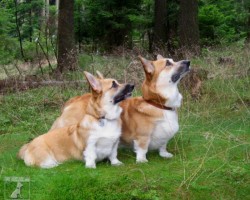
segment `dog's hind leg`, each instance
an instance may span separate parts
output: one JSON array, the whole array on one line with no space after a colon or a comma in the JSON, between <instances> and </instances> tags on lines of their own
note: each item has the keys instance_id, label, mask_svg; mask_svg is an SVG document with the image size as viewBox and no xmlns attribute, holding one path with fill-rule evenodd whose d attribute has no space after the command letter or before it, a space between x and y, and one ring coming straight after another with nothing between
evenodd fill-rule
<instances>
[{"instance_id":1,"label":"dog's hind leg","mask_svg":"<svg viewBox=\"0 0 250 200\"><path fill-rule=\"evenodd\" d=\"M146 155L148 151L149 139L145 137L141 137L141 138L138 139L140 140L134 140L134 149L136 153L136 162L139 163L143 163L148 162L147 157L146 159Z\"/></svg>"}]
</instances>

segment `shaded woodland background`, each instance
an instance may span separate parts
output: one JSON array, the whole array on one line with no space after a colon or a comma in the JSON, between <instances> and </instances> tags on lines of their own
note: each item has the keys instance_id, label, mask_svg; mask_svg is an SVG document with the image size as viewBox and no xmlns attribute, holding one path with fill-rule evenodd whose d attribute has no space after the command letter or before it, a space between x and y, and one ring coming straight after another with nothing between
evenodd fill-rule
<instances>
[{"instance_id":1,"label":"shaded woodland background","mask_svg":"<svg viewBox=\"0 0 250 200\"><path fill-rule=\"evenodd\" d=\"M0 64L8 76L8 66L13 65L21 75L22 62L37 68L44 74L44 65L48 66L48 70L57 79L61 78L63 73L68 70L75 70L80 67L79 60L79 55L83 54L94 55L105 55L129 52L133 55L144 54L155 54L160 53L168 57L183 58L201 55L203 49L216 46L226 46L236 42L244 46L250 39L250 0L244 0L240 1L234 0L123 0L76 0L72 1L62 0L0 0Z\"/></svg>"}]
</instances>

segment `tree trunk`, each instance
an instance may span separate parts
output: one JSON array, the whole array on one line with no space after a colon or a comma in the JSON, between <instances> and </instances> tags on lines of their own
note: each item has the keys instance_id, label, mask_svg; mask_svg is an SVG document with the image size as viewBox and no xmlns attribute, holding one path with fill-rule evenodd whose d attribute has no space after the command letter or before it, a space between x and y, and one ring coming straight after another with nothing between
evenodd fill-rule
<instances>
[{"instance_id":1,"label":"tree trunk","mask_svg":"<svg viewBox=\"0 0 250 200\"><path fill-rule=\"evenodd\" d=\"M155 4L154 23L154 44L157 45L162 45L159 47L163 47L166 44L167 40L167 0L155 0Z\"/></svg>"},{"instance_id":2,"label":"tree trunk","mask_svg":"<svg viewBox=\"0 0 250 200\"><path fill-rule=\"evenodd\" d=\"M180 44L184 52L187 53L200 54L199 37L198 14L198 0L180 0L180 9L179 28Z\"/></svg>"},{"instance_id":3,"label":"tree trunk","mask_svg":"<svg viewBox=\"0 0 250 200\"><path fill-rule=\"evenodd\" d=\"M250 3L248 3L247 5L248 9L247 7L248 15L247 29L247 41L250 42Z\"/></svg>"},{"instance_id":4,"label":"tree trunk","mask_svg":"<svg viewBox=\"0 0 250 200\"><path fill-rule=\"evenodd\" d=\"M28 11L28 16L29 30L29 41L32 42L33 31L33 27L32 24L33 26L32 21L32 7L30 7ZM26 3L30 5L31 4L31 0L27 0Z\"/></svg>"},{"instance_id":5,"label":"tree trunk","mask_svg":"<svg viewBox=\"0 0 250 200\"><path fill-rule=\"evenodd\" d=\"M20 50L22 58L26 61L24 54L22 40L20 29L19 25L18 14L18 10L17 5L18 7L17 0L14 0L15 8L15 16L16 28L18 36L19 43L20 47Z\"/></svg>"},{"instance_id":6,"label":"tree trunk","mask_svg":"<svg viewBox=\"0 0 250 200\"><path fill-rule=\"evenodd\" d=\"M56 71L58 75L58 72L62 74L65 70L75 70L76 68L76 53L74 37L74 0L60 0L59 3L59 8L58 29L58 65Z\"/></svg>"}]
</instances>

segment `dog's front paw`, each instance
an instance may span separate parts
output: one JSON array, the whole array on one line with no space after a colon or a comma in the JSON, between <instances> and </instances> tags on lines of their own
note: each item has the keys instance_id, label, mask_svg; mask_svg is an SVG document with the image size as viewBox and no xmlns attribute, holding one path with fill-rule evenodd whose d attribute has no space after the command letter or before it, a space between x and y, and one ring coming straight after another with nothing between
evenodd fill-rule
<instances>
[{"instance_id":1,"label":"dog's front paw","mask_svg":"<svg viewBox=\"0 0 250 200\"><path fill-rule=\"evenodd\" d=\"M160 152L159 155L164 158L172 158L173 156L174 155L168 152Z\"/></svg>"},{"instance_id":2,"label":"dog's front paw","mask_svg":"<svg viewBox=\"0 0 250 200\"><path fill-rule=\"evenodd\" d=\"M145 158L140 158L142 159L138 159L137 158L136 163L147 163L149 161Z\"/></svg>"},{"instance_id":3,"label":"dog's front paw","mask_svg":"<svg viewBox=\"0 0 250 200\"><path fill-rule=\"evenodd\" d=\"M123 163L117 159L113 161L111 161L111 165L114 166L118 166L123 165Z\"/></svg>"},{"instance_id":4,"label":"dog's front paw","mask_svg":"<svg viewBox=\"0 0 250 200\"><path fill-rule=\"evenodd\" d=\"M94 163L86 163L85 166L86 168L90 168L95 169L96 168L96 164Z\"/></svg>"}]
</instances>

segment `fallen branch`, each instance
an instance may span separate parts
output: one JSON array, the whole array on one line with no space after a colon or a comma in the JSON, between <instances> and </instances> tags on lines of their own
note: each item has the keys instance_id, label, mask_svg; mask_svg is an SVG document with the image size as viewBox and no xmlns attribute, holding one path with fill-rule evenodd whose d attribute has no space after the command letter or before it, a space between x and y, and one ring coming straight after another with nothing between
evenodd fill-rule
<instances>
[{"instance_id":1,"label":"fallen branch","mask_svg":"<svg viewBox=\"0 0 250 200\"><path fill-rule=\"evenodd\" d=\"M67 81L48 80L22 80L15 78L7 78L9 79L0 80L0 93L13 92L19 91L23 91L29 89L35 88L43 86L67 86L72 85L79 86L79 84L83 84L87 82L85 80Z\"/></svg>"}]
</instances>

